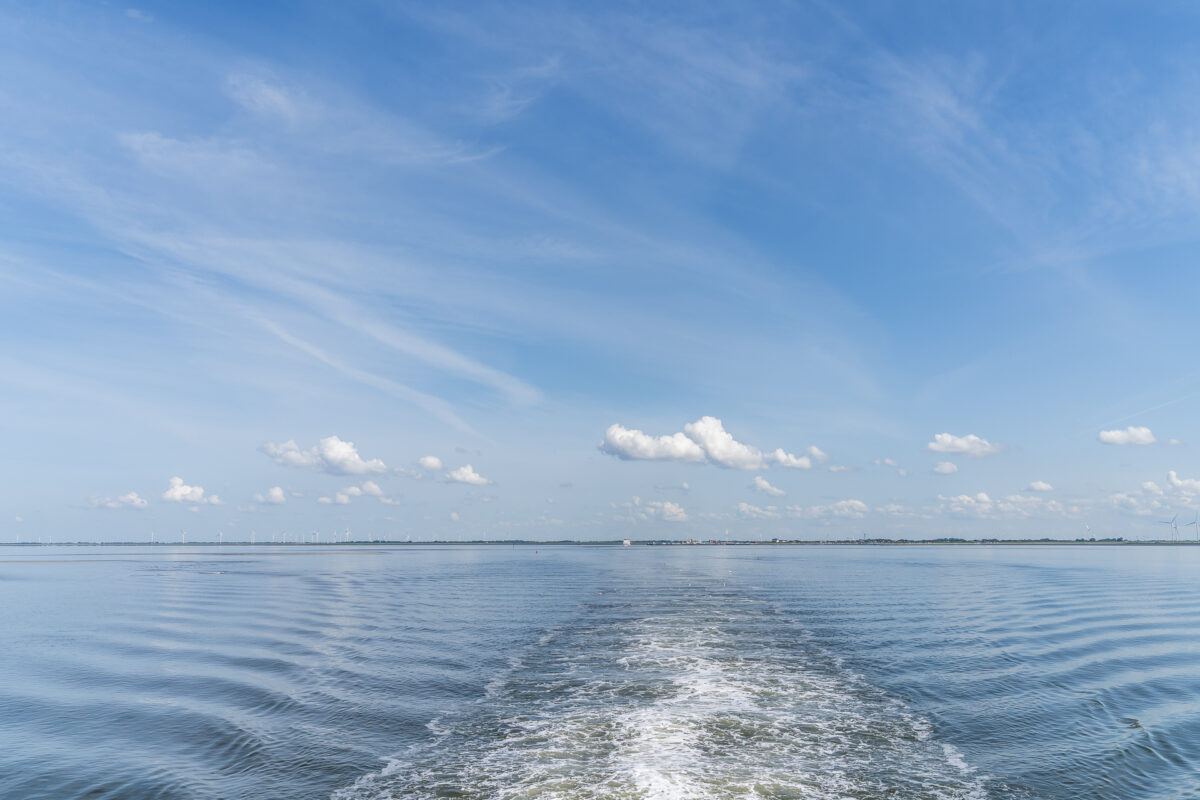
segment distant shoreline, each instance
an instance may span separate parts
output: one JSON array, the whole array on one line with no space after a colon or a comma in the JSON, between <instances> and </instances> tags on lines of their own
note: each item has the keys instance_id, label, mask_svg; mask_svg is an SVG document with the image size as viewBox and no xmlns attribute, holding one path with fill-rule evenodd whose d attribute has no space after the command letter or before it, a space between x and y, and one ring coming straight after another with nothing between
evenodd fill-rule
<instances>
[{"instance_id":1,"label":"distant shoreline","mask_svg":"<svg viewBox=\"0 0 1200 800\"><path fill-rule=\"evenodd\" d=\"M1042 539L994 539L971 540L957 539L901 540L872 539L856 540L698 541L676 540L655 540L633 541L626 545L620 540L573 541L569 540L482 540L460 541L434 540L420 541L364 540L333 542L265 542L231 541L223 542L199 541L183 543L175 542L36 542L14 542L0 543L3 547L134 547L175 548L182 547L227 548L231 547L294 548L302 549L370 546L374 547L439 546L502 546L569 547L573 546L644 547L716 547L857 546L903 547L908 546L952 546L1200 546L1200 541L1134 540L1123 539Z\"/></svg>"}]
</instances>

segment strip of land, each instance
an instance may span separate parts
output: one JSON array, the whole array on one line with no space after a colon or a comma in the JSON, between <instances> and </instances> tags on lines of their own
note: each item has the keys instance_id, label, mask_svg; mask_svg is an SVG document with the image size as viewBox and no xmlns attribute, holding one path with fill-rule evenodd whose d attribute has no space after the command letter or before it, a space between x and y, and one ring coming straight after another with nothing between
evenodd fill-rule
<instances>
[{"instance_id":1,"label":"strip of land","mask_svg":"<svg viewBox=\"0 0 1200 800\"><path fill-rule=\"evenodd\" d=\"M438 540L404 541L378 539L323 542L268 542L230 541L218 542L198 541L189 543L114 541L24 542L0 544L1 547L112 547L173 548L189 547L215 549L236 547L243 548L289 549L362 547L478 546L533 546L537 547L590 546L628 547L697 546L755 546L759 547L786 546L1081 546L1200 546L1200 541L1140 540L1115 537L1064 539L1045 538L1033 539L965 539L961 538L905 539L872 538L817 540L786 539L756 540L728 540L668 539L626 541L620 540L591 540L587 541L565 540Z\"/></svg>"}]
</instances>

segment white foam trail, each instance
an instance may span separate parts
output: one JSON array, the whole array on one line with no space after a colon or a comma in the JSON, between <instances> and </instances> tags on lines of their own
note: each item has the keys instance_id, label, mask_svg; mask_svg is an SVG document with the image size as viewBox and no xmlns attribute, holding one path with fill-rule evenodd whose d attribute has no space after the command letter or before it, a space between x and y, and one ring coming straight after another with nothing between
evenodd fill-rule
<instances>
[{"instance_id":1,"label":"white foam trail","mask_svg":"<svg viewBox=\"0 0 1200 800\"><path fill-rule=\"evenodd\" d=\"M764 617L765 606L696 594L649 613L611 620L611 608L599 608L529 651L471 712L438 722L439 737L334 795L337 800L446 797L481 798L696 800L703 798L838 798L879 795L912 798L984 798L984 779L973 775L962 754L950 745L934 742L928 722L823 656L780 616Z\"/></svg>"}]
</instances>

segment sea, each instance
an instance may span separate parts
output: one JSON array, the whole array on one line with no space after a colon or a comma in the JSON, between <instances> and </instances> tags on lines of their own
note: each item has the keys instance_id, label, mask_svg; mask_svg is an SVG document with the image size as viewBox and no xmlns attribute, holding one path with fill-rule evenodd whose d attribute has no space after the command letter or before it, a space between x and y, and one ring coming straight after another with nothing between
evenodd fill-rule
<instances>
[{"instance_id":1,"label":"sea","mask_svg":"<svg viewBox=\"0 0 1200 800\"><path fill-rule=\"evenodd\" d=\"M941 798L1200 798L1200 547L1071 545L801 546L364 545L312 546L0 547L0 797L8 800L227 799L297 800L654 798Z\"/></svg>"}]
</instances>

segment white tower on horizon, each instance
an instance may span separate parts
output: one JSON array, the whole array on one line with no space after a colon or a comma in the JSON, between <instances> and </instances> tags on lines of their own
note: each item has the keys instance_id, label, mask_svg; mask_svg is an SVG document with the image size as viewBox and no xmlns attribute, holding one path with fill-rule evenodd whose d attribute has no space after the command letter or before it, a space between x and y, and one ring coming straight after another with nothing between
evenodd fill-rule
<instances>
[{"instance_id":1,"label":"white tower on horizon","mask_svg":"<svg viewBox=\"0 0 1200 800\"><path fill-rule=\"evenodd\" d=\"M1161 520L1160 524L1171 525L1171 541L1174 542L1178 540L1178 530L1177 519L1178 515L1176 514L1169 520Z\"/></svg>"}]
</instances>

